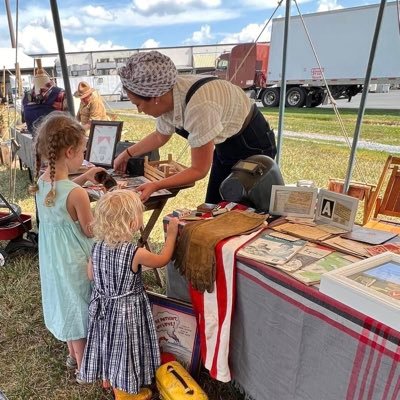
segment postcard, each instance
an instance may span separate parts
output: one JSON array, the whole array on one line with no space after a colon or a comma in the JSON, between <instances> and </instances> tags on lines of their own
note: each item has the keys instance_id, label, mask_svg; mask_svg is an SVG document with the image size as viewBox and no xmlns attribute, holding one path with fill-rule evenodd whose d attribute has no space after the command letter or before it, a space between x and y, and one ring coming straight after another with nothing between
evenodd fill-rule
<instances>
[{"instance_id":1,"label":"postcard","mask_svg":"<svg viewBox=\"0 0 400 400\"><path fill-rule=\"evenodd\" d=\"M297 239L291 240L287 240L277 237L271 236L267 230L258 235L240 249L237 254L241 256L267 264L273 264L280 265L284 264L296 254L301 249L306 245L306 241Z\"/></svg>"}]
</instances>

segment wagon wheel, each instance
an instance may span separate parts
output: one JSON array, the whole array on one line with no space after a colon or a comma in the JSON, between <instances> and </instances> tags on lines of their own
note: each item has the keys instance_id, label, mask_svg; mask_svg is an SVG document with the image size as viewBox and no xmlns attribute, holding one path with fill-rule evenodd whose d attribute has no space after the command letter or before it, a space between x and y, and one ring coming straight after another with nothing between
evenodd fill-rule
<instances>
[{"instance_id":1,"label":"wagon wheel","mask_svg":"<svg viewBox=\"0 0 400 400\"><path fill-rule=\"evenodd\" d=\"M18 205L14 204L6 203L0 201L0 226L19 216L21 213L21 209ZM7 212L2 211L4 208Z\"/></svg>"}]
</instances>

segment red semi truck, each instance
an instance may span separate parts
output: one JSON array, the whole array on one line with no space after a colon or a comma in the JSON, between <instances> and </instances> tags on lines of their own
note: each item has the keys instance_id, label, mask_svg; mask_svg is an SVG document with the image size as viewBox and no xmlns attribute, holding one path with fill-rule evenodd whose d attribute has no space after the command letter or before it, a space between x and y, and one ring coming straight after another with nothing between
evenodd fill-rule
<instances>
[{"instance_id":1,"label":"red semi truck","mask_svg":"<svg viewBox=\"0 0 400 400\"><path fill-rule=\"evenodd\" d=\"M351 97L362 91L379 5L371 5L303 15L304 20L320 62L321 66L317 63L300 18L297 16L291 17L289 33L286 73L286 107L315 107L322 103L326 94L326 86L322 76L323 71L330 90L334 98ZM264 106L271 107L278 106L280 101L284 18L277 18L272 21L271 39L270 43L249 43L239 44L232 48L231 52L221 54L217 60L216 69L212 74L231 81L248 92L250 97L260 100ZM386 5L372 71L371 84L385 84L396 85L400 84L400 39L397 14L396 2L391 2Z\"/></svg>"}]
</instances>

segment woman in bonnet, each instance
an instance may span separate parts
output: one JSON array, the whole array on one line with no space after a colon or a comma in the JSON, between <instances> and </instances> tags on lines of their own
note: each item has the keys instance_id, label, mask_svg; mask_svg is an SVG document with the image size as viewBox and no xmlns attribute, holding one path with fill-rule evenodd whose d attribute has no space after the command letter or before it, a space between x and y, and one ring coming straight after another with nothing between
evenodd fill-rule
<instances>
[{"instance_id":1,"label":"woman in bonnet","mask_svg":"<svg viewBox=\"0 0 400 400\"><path fill-rule=\"evenodd\" d=\"M191 149L191 165L183 171L159 181L144 184L138 187L142 201L146 201L153 192L165 188L177 187L193 183L205 177L211 169L205 202L218 203L221 199L219 192L219 187L223 180L230 174L232 166L238 161L253 155L262 154L274 158L276 153L275 137L266 120L242 89L227 81L201 75L178 75L176 67L170 58L156 51L133 54L118 72L123 86L131 102L137 106L138 111L156 117L156 130L139 142L129 147L114 160L114 169L125 172L127 162L130 157L141 155L164 145L175 132L187 139Z\"/></svg>"}]
</instances>

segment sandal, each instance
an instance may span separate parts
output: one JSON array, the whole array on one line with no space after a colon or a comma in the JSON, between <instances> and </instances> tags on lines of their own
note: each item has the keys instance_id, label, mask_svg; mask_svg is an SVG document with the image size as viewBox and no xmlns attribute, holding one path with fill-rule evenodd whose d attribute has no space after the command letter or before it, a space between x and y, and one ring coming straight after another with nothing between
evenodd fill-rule
<instances>
[{"instance_id":1,"label":"sandal","mask_svg":"<svg viewBox=\"0 0 400 400\"><path fill-rule=\"evenodd\" d=\"M68 369L72 370L76 370L77 368L77 362L75 358L74 358L70 355L68 355L66 359L66 365Z\"/></svg>"}]
</instances>

